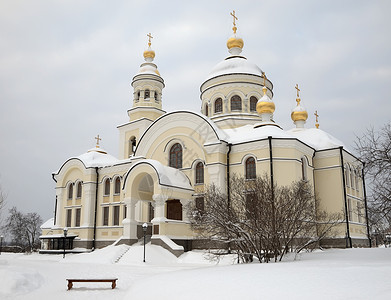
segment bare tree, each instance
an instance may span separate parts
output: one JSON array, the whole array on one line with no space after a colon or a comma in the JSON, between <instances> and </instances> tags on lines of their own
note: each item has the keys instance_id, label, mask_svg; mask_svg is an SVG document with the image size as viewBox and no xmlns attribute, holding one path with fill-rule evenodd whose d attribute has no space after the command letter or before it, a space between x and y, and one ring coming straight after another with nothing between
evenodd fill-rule
<instances>
[{"instance_id":1,"label":"bare tree","mask_svg":"<svg viewBox=\"0 0 391 300\"><path fill-rule=\"evenodd\" d=\"M391 123L388 123L378 131L377 131L372 127L365 132L362 137L357 137L355 145L356 150L359 154L359 158L366 164L364 170L366 176L369 180L370 184L369 203L369 220L374 230L382 231L391 228Z\"/></svg>"},{"instance_id":2,"label":"bare tree","mask_svg":"<svg viewBox=\"0 0 391 300\"><path fill-rule=\"evenodd\" d=\"M42 223L42 218L36 213L31 213L23 214L22 212L18 211L16 207L14 207L9 210L9 215L6 221L5 228L7 232L10 236L14 245L19 246L25 249L25 251L39 248L39 244L40 226Z\"/></svg>"},{"instance_id":3,"label":"bare tree","mask_svg":"<svg viewBox=\"0 0 391 300\"><path fill-rule=\"evenodd\" d=\"M299 251L320 241L341 219L339 215L331 216L324 212L319 211L316 200L313 194L311 185L305 181L294 182L291 186L271 186L270 178L265 175L254 180L248 180L234 175L230 185L230 199L213 185L206 188L205 195L205 204L203 209L198 209L194 206L189 209L189 216L193 229L199 233L200 237L215 242L219 246L225 245L231 252L236 252L243 262L248 262L254 256L261 262L267 262L272 258L276 261L281 259L290 250Z\"/></svg>"},{"instance_id":4,"label":"bare tree","mask_svg":"<svg viewBox=\"0 0 391 300\"><path fill-rule=\"evenodd\" d=\"M0 226L2 223L2 212L5 206L6 193L3 190L1 184L0 186Z\"/></svg>"}]
</instances>

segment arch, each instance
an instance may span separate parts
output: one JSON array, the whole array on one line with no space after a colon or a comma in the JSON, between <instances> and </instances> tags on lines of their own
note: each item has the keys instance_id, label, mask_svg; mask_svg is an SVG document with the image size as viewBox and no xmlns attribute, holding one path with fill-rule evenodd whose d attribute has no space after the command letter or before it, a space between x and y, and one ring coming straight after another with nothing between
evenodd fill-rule
<instances>
[{"instance_id":1,"label":"arch","mask_svg":"<svg viewBox=\"0 0 391 300\"><path fill-rule=\"evenodd\" d=\"M76 184L76 199L80 199L82 196L82 182L80 181L79 180Z\"/></svg>"},{"instance_id":2,"label":"arch","mask_svg":"<svg viewBox=\"0 0 391 300\"><path fill-rule=\"evenodd\" d=\"M242 99L239 95L235 94L230 99L231 111L241 111L242 109Z\"/></svg>"},{"instance_id":3,"label":"arch","mask_svg":"<svg viewBox=\"0 0 391 300\"><path fill-rule=\"evenodd\" d=\"M251 156L245 160L245 178L248 179L255 179L256 177L256 165L254 157Z\"/></svg>"},{"instance_id":4,"label":"arch","mask_svg":"<svg viewBox=\"0 0 391 300\"><path fill-rule=\"evenodd\" d=\"M196 165L195 170L195 183L198 184L203 184L204 182L204 164L202 162L198 162Z\"/></svg>"},{"instance_id":5,"label":"arch","mask_svg":"<svg viewBox=\"0 0 391 300\"><path fill-rule=\"evenodd\" d=\"M120 194L121 186L121 180L120 176L116 176L114 179L114 195L118 195Z\"/></svg>"},{"instance_id":6,"label":"arch","mask_svg":"<svg viewBox=\"0 0 391 300\"><path fill-rule=\"evenodd\" d=\"M111 183L110 182L110 178L106 178L104 181L104 196L109 196L110 194L110 187Z\"/></svg>"},{"instance_id":7,"label":"arch","mask_svg":"<svg viewBox=\"0 0 391 300\"><path fill-rule=\"evenodd\" d=\"M257 97L253 96L251 96L250 99L250 112L256 112L256 108L258 100Z\"/></svg>"},{"instance_id":8,"label":"arch","mask_svg":"<svg viewBox=\"0 0 391 300\"><path fill-rule=\"evenodd\" d=\"M214 102L214 112L215 114L220 113L224 112L223 111L223 102L221 97L217 98Z\"/></svg>"},{"instance_id":9,"label":"arch","mask_svg":"<svg viewBox=\"0 0 391 300\"><path fill-rule=\"evenodd\" d=\"M182 164L183 152L182 147L179 143L175 143L170 149L169 158L169 166L174 168L178 169L182 168Z\"/></svg>"}]
</instances>

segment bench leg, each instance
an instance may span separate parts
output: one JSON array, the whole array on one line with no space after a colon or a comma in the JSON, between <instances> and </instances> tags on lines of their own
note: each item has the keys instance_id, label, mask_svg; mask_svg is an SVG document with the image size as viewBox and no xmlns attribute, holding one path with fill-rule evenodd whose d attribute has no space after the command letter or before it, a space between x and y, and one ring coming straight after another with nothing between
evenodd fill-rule
<instances>
[{"instance_id":1,"label":"bench leg","mask_svg":"<svg viewBox=\"0 0 391 300\"><path fill-rule=\"evenodd\" d=\"M112 288L113 290L116 286L116 282L114 279L112 282Z\"/></svg>"},{"instance_id":2,"label":"bench leg","mask_svg":"<svg viewBox=\"0 0 391 300\"><path fill-rule=\"evenodd\" d=\"M70 290L73 286L73 285L72 281L68 281L68 290Z\"/></svg>"}]
</instances>

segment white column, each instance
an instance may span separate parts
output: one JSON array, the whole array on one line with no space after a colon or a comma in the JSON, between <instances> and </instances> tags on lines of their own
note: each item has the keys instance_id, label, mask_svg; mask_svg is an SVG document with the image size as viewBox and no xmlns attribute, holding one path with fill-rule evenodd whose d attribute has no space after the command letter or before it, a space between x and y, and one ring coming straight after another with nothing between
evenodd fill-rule
<instances>
[{"instance_id":1,"label":"white column","mask_svg":"<svg viewBox=\"0 0 391 300\"><path fill-rule=\"evenodd\" d=\"M125 198L124 201L126 204L127 214L127 218L122 221L123 227L123 234L124 238L133 239L137 239L137 227L138 223L135 219L135 208L138 201L139 200L129 198Z\"/></svg>"},{"instance_id":2,"label":"white column","mask_svg":"<svg viewBox=\"0 0 391 300\"><path fill-rule=\"evenodd\" d=\"M165 202L167 201L168 197L164 195L160 194L155 194L153 195L153 199L155 202L155 215L154 219L150 222L155 223L157 223L166 221L167 219L165 216Z\"/></svg>"},{"instance_id":3,"label":"white column","mask_svg":"<svg viewBox=\"0 0 391 300\"><path fill-rule=\"evenodd\" d=\"M92 183L88 183L90 184L84 184L83 187L83 192L82 209L81 207L82 215L82 221L83 219L82 227L94 226L93 225L93 217L95 205L95 196L96 184Z\"/></svg>"}]
</instances>

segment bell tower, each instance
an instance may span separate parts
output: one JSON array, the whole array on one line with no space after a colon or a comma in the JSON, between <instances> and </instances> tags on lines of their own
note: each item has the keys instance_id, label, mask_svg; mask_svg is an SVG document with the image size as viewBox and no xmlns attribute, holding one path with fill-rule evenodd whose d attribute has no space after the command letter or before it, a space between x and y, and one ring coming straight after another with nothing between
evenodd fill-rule
<instances>
[{"instance_id":1,"label":"bell tower","mask_svg":"<svg viewBox=\"0 0 391 300\"><path fill-rule=\"evenodd\" d=\"M148 36L148 47L143 54L145 62L142 63L138 72L133 78L131 85L133 89L133 99L132 108L128 109L129 122L125 124L118 126L120 133L120 151L119 155L120 159L126 159L133 155L139 139L148 126L159 117L166 113L162 108L162 91L164 87L164 81L159 72L155 63L153 63L155 56L155 52L151 47L151 42L152 36L149 32Z\"/></svg>"}]
</instances>

